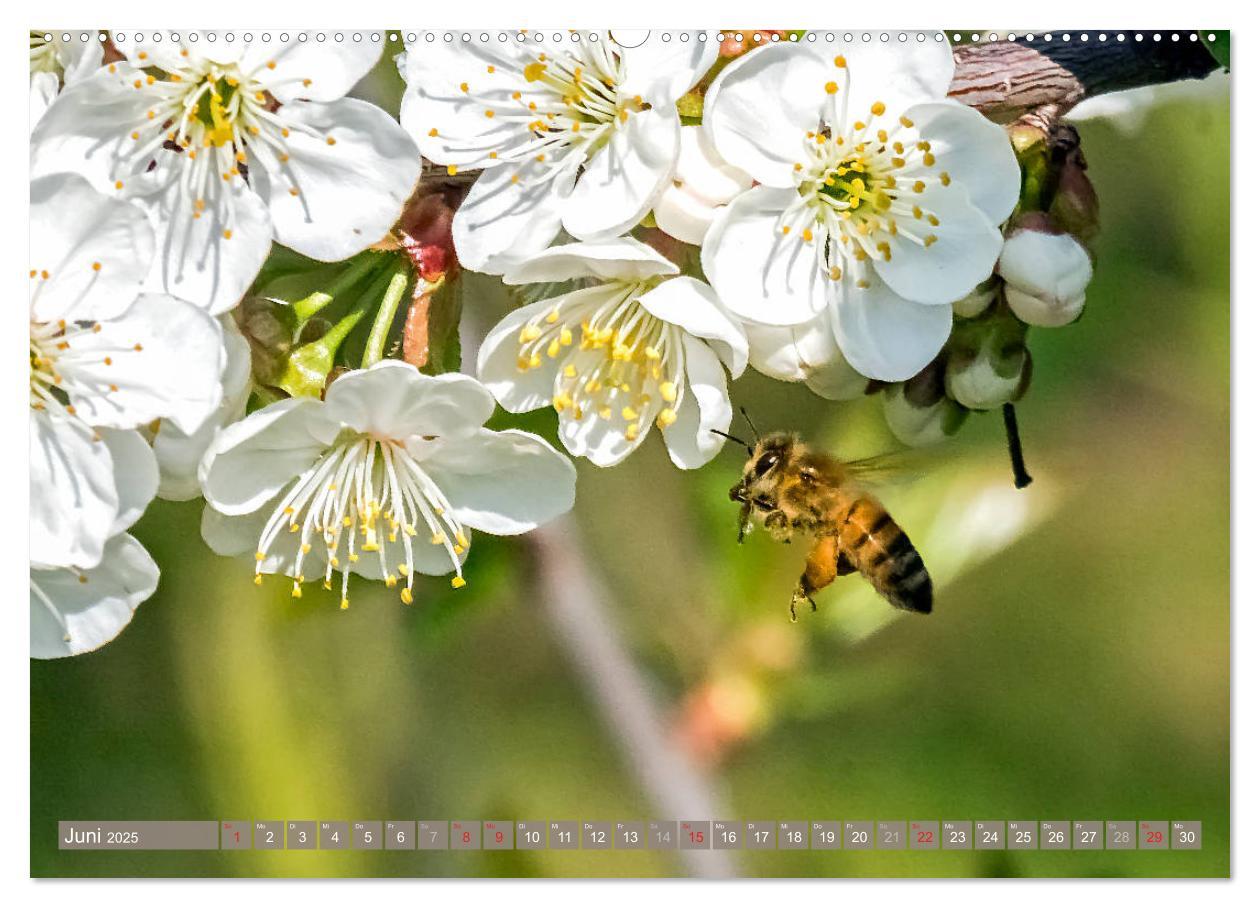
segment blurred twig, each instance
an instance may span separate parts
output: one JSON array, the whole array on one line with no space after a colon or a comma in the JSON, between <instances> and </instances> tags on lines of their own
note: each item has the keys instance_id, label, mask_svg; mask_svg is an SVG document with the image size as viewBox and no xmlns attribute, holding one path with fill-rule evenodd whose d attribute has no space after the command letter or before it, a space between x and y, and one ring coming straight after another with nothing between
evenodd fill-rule
<instances>
[{"instance_id":1,"label":"blurred twig","mask_svg":"<svg viewBox=\"0 0 1260 908\"><path fill-rule=\"evenodd\" d=\"M728 815L713 791L711 781L670 734L648 680L633 660L611 619L606 590L589 568L576 541L582 536L572 517L566 517L533 532L529 537L536 550L542 590L541 601L557 638L566 651L645 792L663 819L710 819ZM725 851L682 849L677 853L691 875L703 877L737 877L736 866Z\"/></svg>"}]
</instances>

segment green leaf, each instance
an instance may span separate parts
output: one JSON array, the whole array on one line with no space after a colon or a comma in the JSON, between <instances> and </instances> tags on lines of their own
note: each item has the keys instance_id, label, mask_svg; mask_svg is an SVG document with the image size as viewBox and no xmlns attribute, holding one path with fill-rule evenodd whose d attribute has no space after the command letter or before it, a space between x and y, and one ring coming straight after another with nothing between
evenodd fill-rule
<instances>
[{"instance_id":1,"label":"green leaf","mask_svg":"<svg viewBox=\"0 0 1260 908\"><path fill-rule=\"evenodd\" d=\"M1227 72L1230 68L1230 32L1226 30L1200 30L1198 34L1203 44L1212 56ZM1208 36L1214 36L1214 40L1210 40Z\"/></svg>"}]
</instances>

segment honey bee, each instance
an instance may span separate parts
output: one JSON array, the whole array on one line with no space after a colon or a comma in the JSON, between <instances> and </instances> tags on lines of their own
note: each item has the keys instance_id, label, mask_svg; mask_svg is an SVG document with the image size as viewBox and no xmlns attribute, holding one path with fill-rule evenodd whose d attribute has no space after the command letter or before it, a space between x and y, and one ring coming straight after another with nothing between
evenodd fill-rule
<instances>
[{"instance_id":1,"label":"honey bee","mask_svg":"<svg viewBox=\"0 0 1260 908\"><path fill-rule=\"evenodd\" d=\"M896 608L929 614L932 608L932 582L918 551L881 503L857 481L868 462L844 462L812 449L792 433L776 433L758 438L753 446L733 436L713 431L745 447L749 453L741 481L730 489L730 499L741 503L738 539L740 543L758 522L776 539L785 543L804 533L814 541L788 609L794 623L798 604L807 601L816 612L813 594L831 584L835 578L857 572Z\"/></svg>"}]
</instances>

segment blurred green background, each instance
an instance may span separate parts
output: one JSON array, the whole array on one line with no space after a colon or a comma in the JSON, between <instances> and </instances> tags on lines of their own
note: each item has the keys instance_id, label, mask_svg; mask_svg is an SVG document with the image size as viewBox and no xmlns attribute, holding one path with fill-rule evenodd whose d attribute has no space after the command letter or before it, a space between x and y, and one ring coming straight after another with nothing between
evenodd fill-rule
<instances>
[{"instance_id":1,"label":"blurred green background","mask_svg":"<svg viewBox=\"0 0 1260 908\"><path fill-rule=\"evenodd\" d=\"M621 468L602 471L580 462L576 518L558 542L603 584L615 630L657 698L671 739L688 750L724 816L703 819L1202 819L1201 852L732 852L736 873L779 876L1220 876L1229 874L1229 272L1229 101L1224 91L1183 96L1157 107L1135 132L1094 120L1079 126L1104 215L1098 265L1084 319L1070 328L1032 331L1035 380L1019 410L1033 487L1012 491L999 416L972 417L956 441L928 453L916 478L884 494L939 582L932 616L897 616L853 578L839 581L796 626L785 613L804 550L755 538L738 548L728 489L742 462L733 449L694 474L671 467L656 434ZM385 589L355 582L349 611L317 588L295 601L282 581L255 588L250 564L215 557L199 539L199 503L156 503L134 531L164 569L160 588L118 640L91 656L31 664L31 874L38 876L675 876L688 872L676 852L342 852L94 853L56 850L57 819L646 819L661 818L544 604L537 540L475 538L465 591L453 592L442 577L422 582L410 609ZM836 405L749 372L731 392L767 428L789 428L848 457L890 449L876 398ZM492 281L471 279L465 299L487 326L507 304ZM397 79L384 64L362 91L396 108ZM550 413L520 423L555 438Z\"/></svg>"}]
</instances>

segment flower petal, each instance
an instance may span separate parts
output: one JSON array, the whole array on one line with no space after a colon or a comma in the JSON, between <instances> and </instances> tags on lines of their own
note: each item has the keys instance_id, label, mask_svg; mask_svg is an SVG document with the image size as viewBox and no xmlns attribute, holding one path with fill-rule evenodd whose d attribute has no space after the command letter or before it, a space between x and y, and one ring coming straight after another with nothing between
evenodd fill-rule
<instances>
[{"instance_id":1,"label":"flower petal","mask_svg":"<svg viewBox=\"0 0 1260 908\"><path fill-rule=\"evenodd\" d=\"M125 310L135 300L154 256L154 234L143 212L121 199L108 197L93 189L86 180L70 173L38 178L31 182L29 232L31 280L31 318L38 321L107 319Z\"/></svg>"},{"instance_id":2,"label":"flower petal","mask_svg":"<svg viewBox=\"0 0 1260 908\"><path fill-rule=\"evenodd\" d=\"M341 42L334 47L295 38L287 42L251 42L241 56L240 65L243 72L253 74L275 98L286 104L298 98L321 102L330 102L344 97L373 67L381 57L381 45L371 42Z\"/></svg>"},{"instance_id":3,"label":"flower petal","mask_svg":"<svg viewBox=\"0 0 1260 908\"><path fill-rule=\"evenodd\" d=\"M239 178L228 184L212 180L203 197L194 198L179 180L170 181L162 191L134 199L147 210L156 233L158 254L145 287L150 291L180 297L215 315L235 307L257 275L270 250L274 230L264 201ZM206 202L201 210L198 201Z\"/></svg>"},{"instance_id":4,"label":"flower petal","mask_svg":"<svg viewBox=\"0 0 1260 908\"><path fill-rule=\"evenodd\" d=\"M663 103L672 103L682 96L702 78L717 60L718 41L699 41L699 32L687 32L688 41L681 41L682 33L674 34L671 41L662 41L659 35L652 36L636 47L618 47L617 51L621 59L624 76L620 87L624 95L638 96Z\"/></svg>"},{"instance_id":5,"label":"flower petal","mask_svg":"<svg viewBox=\"0 0 1260 908\"><path fill-rule=\"evenodd\" d=\"M160 471L158 494L162 499L180 501L200 497L201 491L198 470L206 452L215 435L223 426L244 416L251 388L251 353L249 345L230 315L219 316L226 349L226 359L222 379L222 399L216 411L194 432L186 433L169 420L162 420L153 441L153 449Z\"/></svg>"},{"instance_id":6,"label":"flower petal","mask_svg":"<svg viewBox=\"0 0 1260 908\"><path fill-rule=\"evenodd\" d=\"M186 301L159 294L143 294L119 317L98 323L100 332L87 332L73 342L73 376L77 383L87 383L101 390L90 395L72 394L71 401L89 425L132 429L165 416L186 432L195 431L218 407L222 398L221 375L224 359L222 332L213 318Z\"/></svg>"},{"instance_id":7,"label":"flower petal","mask_svg":"<svg viewBox=\"0 0 1260 908\"><path fill-rule=\"evenodd\" d=\"M347 98L328 103L294 102L282 108L291 129L287 145L289 160L283 164L273 158L266 162L266 186L257 187L267 200L277 240L297 251L321 261L335 261L349 257L382 239L396 222L419 177L421 164L419 152L404 130L385 111L365 101Z\"/></svg>"},{"instance_id":8,"label":"flower petal","mask_svg":"<svg viewBox=\"0 0 1260 908\"><path fill-rule=\"evenodd\" d=\"M537 315L555 308L565 297L539 301L510 312L488 333L478 352L477 376L505 410L512 413L521 413L551 405L555 375L561 365L559 360L546 357L538 367L523 371L517 366L520 353L519 333L526 322Z\"/></svg>"},{"instance_id":9,"label":"flower petal","mask_svg":"<svg viewBox=\"0 0 1260 908\"><path fill-rule=\"evenodd\" d=\"M747 53L723 69L706 92L703 125L720 156L768 187L790 188L795 185L793 166L804 155L805 132L817 130L826 93L823 88L830 74L820 58L789 44L772 44Z\"/></svg>"},{"instance_id":10,"label":"flower petal","mask_svg":"<svg viewBox=\"0 0 1260 908\"><path fill-rule=\"evenodd\" d=\"M507 260L529 256L547 248L560 231L560 186L573 178L564 174L547 176L546 165L531 160L519 165L505 165L486 170L475 182L453 218L452 235L460 264L471 270L501 274Z\"/></svg>"},{"instance_id":11,"label":"flower petal","mask_svg":"<svg viewBox=\"0 0 1260 908\"><path fill-rule=\"evenodd\" d=\"M458 43L435 42L431 44L413 44L399 61L399 69L408 86L401 102L400 122L426 158L441 165L483 165L489 152L518 138L526 131L514 117L486 118L484 110L513 103L513 94L520 92L519 104L543 104L548 100L538 84L526 81L522 70L530 61L526 49L480 42Z\"/></svg>"},{"instance_id":12,"label":"flower petal","mask_svg":"<svg viewBox=\"0 0 1260 908\"><path fill-rule=\"evenodd\" d=\"M915 105L906 112L923 139L930 141L937 169L949 173L953 181L965 187L971 203L996 225L1008 219L1018 199L1021 183L1020 168L1009 139L1004 129L974 109L949 100L936 103Z\"/></svg>"},{"instance_id":13,"label":"flower petal","mask_svg":"<svg viewBox=\"0 0 1260 908\"><path fill-rule=\"evenodd\" d=\"M48 659L77 655L94 650L114 639L130 621L137 606L152 595L158 585L159 569L142 545L132 537L126 534L113 537L106 546L103 560L98 566L87 569L32 569L30 579L30 653L32 658Z\"/></svg>"},{"instance_id":14,"label":"flower petal","mask_svg":"<svg viewBox=\"0 0 1260 908\"><path fill-rule=\"evenodd\" d=\"M512 263L503 274L504 283L514 285L533 283L558 282L583 278L595 278L603 281L624 280L638 280L657 275L678 274L678 267L645 243L627 236L611 239L569 243L551 247L536 254Z\"/></svg>"},{"instance_id":15,"label":"flower petal","mask_svg":"<svg viewBox=\"0 0 1260 908\"><path fill-rule=\"evenodd\" d=\"M871 41L823 42L808 46L827 63L832 63L837 55L844 56L849 80L847 88L850 119L862 119L874 102L881 101L895 117L914 104L942 99L947 95L955 68L951 46L947 40L936 41L933 34L926 41L891 44Z\"/></svg>"},{"instance_id":16,"label":"flower petal","mask_svg":"<svg viewBox=\"0 0 1260 908\"><path fill-rule=\"evenodd\" d=\"M832 314L825 312L802 325L782 327L765 326L746 323L744 327L748 337L751 367L763 374L782 381L805 382L814 392L827 399L843 400L861 397L870 381L851 367L841 352L832 327Z\"/></svg>"},{"instance_id":17,"label":"flower petal","mask_svg":"<svg viewBox=\"0 0 1260 908\"><path fill-rule=\"evenodd\" d=\"M480 382L469 376L453 373L430 376L422 374L413 366L398 360L384 360L369 368L346 373L329 385L325 398L327 417L361 432L371 433L381 438L401 440L416 436L461 437L474 433L494 413L494 397Z\"/></svg>"},{"instance_id":18,"label":"flower petal","mask_svg":"<svg viewBox=\"0 0 1260 908\"><path fill-rule=\"evenodd\" d=\"M639 297L638 301L649 313L662 320L678 326L692 336L707 341L734 378L742 374L748 363L748 342L742 328L723 308L711 287L687 275L666 280Z\"/></svg>"},{"instance_id":19,"label":"flower petal","mask_svg":"<svg viewBox=\"0 0 1260 908\"><path fill-rule=\"evenodd\" d=\"M91 567L99 562L119 510L118 493L110 451L103 441L93 441L88 430L64 418L32 410L29 421L30 468L29 479L30 516L30 560L41 565Z\"/></svg>"},{"instance_id":20,"label":"flower petal","mask_svg":"<svg viewBox=\"0 0 1260 908\"><path fill-rule=\"evenodd\" d=\"M56 98L61 87L56 73L50 72L31 73L29 89L29 119L30 129L33 130Z\"/></svg>"},{"instance_id":21,"label":"flower petal","mask_svg":"<svg viewBox=\"0 0 1260 908\"><path fill-rule=\"evenodd\" d=\"M158 483L158 466L153 451L140 433L133 430L102 429L100 433L104 444L108 447L112 463L119 510L109 532L112 537L130 528L142 515L156 494Z\"/></svg>"},{"instance_id":22,"label":"flower petal","mask_svg":"<svg viewBox=\"0 0 1260 908\"><path fill-rule=\"evenodd\" d=\"M712 460L720 450L724 442L723 438L713 433L712 429L727 430L731 424L732 411L727 392L726 376L716 355L705 344L685 334L683 340L685 350L687 383L690 390L678 410L676 421L662 430L671 461L681 469L695 469Z\"/></svg>"},{"instance_id":23,"label":"flower petal","mask_svg":"<svg viewBox=\"0 0 1260 908\"><path fill-rule=\"evenodd\" d=\"M450 501L452 517L464 524L497 535L513 535L526 532L570 510L574 502L576 471L571 461L538 436L515 430L499 432L482 429L475 434L444 445L424 462L424 468Z\"/></svg>"},{"instance_id":24,"label":"flower petal","mask_svg":"<svg viewBox=\"0 0 1260 908\"><path fill-rule=\"evenodd\" d=\"M33 130L30 137L30 173L32 178L56 173L74 173L83 176L99 191L116 194L115 181L123 180L129 193L132 171L123 172L118 169L134 150L128 124L144 123L152 100L151 96L132 87L132 82L146 74L125 62L118 62L110 68L103 68L72 85L67 85Z\"/></svg>"},{"instance_id":25,"label":"flower petal","mask_svg":"<svg viewBox=\"0 0 1260 908\"><path fill-rule=\"evenodd\" d=\"M560 417L558 431L559 436L566 449L576 457L585 457L598 467L610 467L622 462L646 439L648 432L641 433L633 440L627 439L622 428L610 420L600 418L595 411L584 413L580 421L567 414Z\"/></svg>"},{"instance_id":26,"label":"flower petal","mask_svg":"<svg viewBox=\"0 0 1260 908\"><path fill-rule=\"evenodd\" d=\"M783 236L776 221L795 196L795 191L757 186L739 196L717 217L705 238L701 253L704 273L725 307L740 318L770 325L798 324L810 320L826 307L826 280L817 263L815 248L795 236Z\"/></svg>"},{"instance_id":27,"label":"flower petal","mask_svg":"<svg viewBox=\"0 0 1260 908\"><path fill-rule=\"evenodd\" d=\"M898 296L924 304L947 304L964 297L991 275L1002 248L1002 235L992 221L968 200L965 189L953 182L948 188L938 183L915 197L918 206L939 220L939 225L931 226L925 221L906 221L897 234L890 239L890 260L874 259L874 269ZM914 242L906 235L911 233L921 237L936 236L930 247Z\"/></svg>"},{"instance_id":28,"label":"flower petal","mask_svg":"<svg viewBox=\"0 0 1260 908\"><path fill-rule=\"evenodd\" d=\"M851 366L865 376L883 381L902 381L918 373L939 353L949 336L953 317L952 308L944 305L924 305L904 299L881 281L873 280L868 288L858 288L847 274L833 313L833 328L841 350Z\"/></svg>"},{"instance_id":29,"label":"flower petal","mask_svg":"<svg viewBox=\"0 0 1260 908\"><path fill-rule=\"evenodd\" d=\"M587 160L572 192L563 203L562 214L563 225L570 234L583 240L619 235L639 223L648 213L668 183L678 156L681 129L676 110L672 106L663 105L628 115L627 121L616 128L607 144Z\"/></svg>"},{"instance_id":30,"label":"flower petal","mask_svg":"<svg viewBox=\"0 0 1260 908\"><path fill-rule=\"evenodd\" d=\"M263 531L279 503L279 496L268 501L252 512L236 515L224 514L209 505L203 509L201 527L202 537L210 549L221 556L236 557L257 552ZM292 577L296 575L299 555L301 555L301 572L306 579L323 576L327 566L327 550L317 535L308 552L302 552L303 539L299 533L280 532L270 544L263 559L252 563L257 571L264 574L285 574Z\"/></svg>"},{"instance_id":31,"label":"flower petal","mask_svg":"<svg viewBox=\"0 0 1260 908\"><path fill-rule=\"evenodd\" d=\"M322 402L309 398L290 398L270 405L227 427L218 434L208 450L202 477L202 489L207 501L226 515L240 515L256 510L314 462L336 435L339 427L324 415Z\"/></svg>"}]
</instances>

